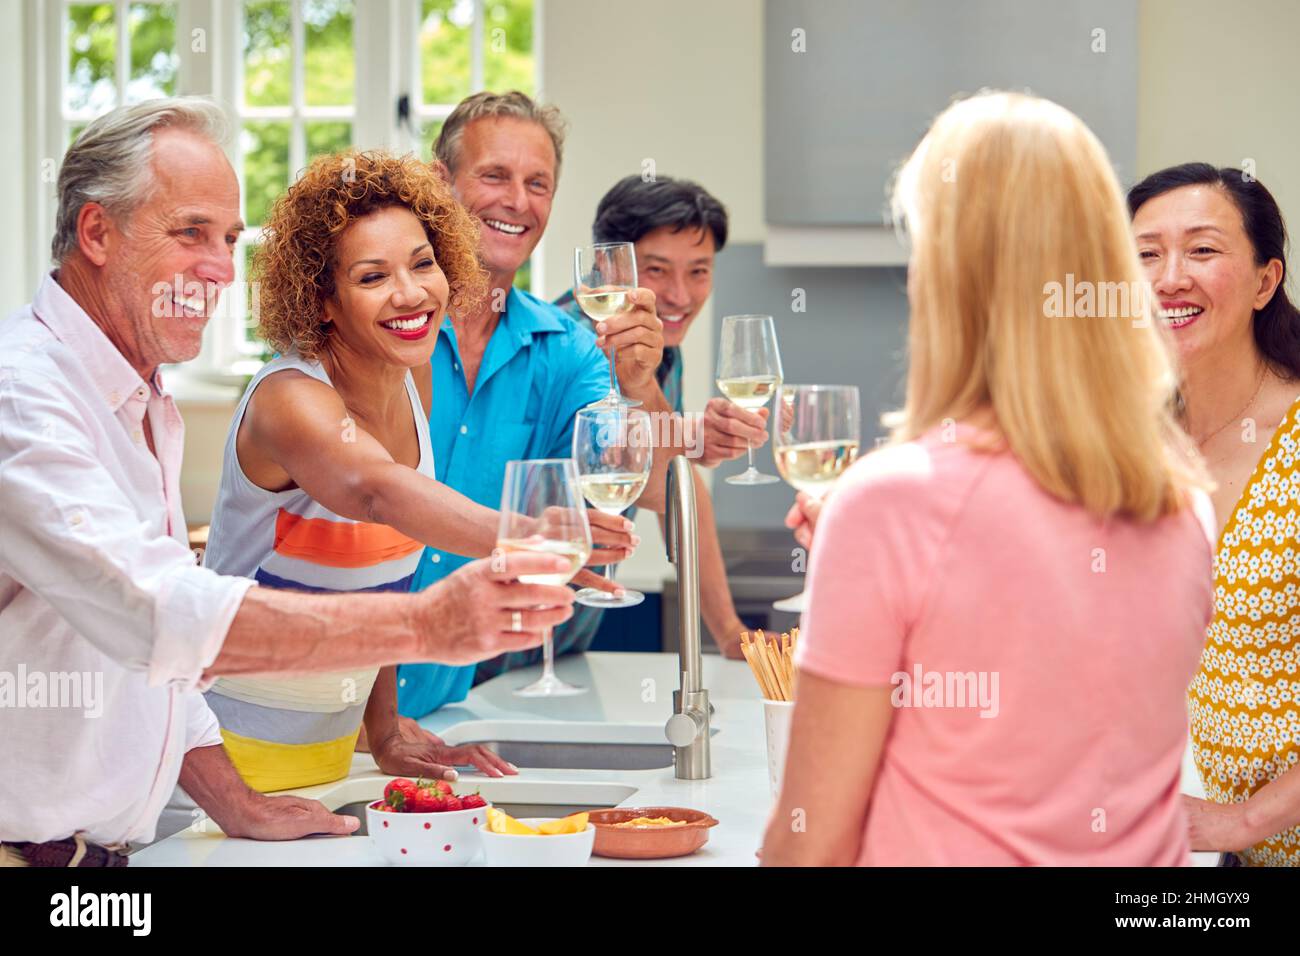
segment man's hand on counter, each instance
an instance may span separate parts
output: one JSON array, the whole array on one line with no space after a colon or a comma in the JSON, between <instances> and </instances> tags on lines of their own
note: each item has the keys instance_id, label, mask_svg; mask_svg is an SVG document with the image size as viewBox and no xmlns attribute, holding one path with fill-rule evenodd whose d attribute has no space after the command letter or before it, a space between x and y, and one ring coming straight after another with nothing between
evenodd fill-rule
<instances>
[{"instance_id":1,"label":"man's hand on counter","mask_svg":"<svg viewBox=\"0 0 1300 956\"><path fill-rule=\"evenodd\" d=\"M360 818L332 813L320 801L294 796L268 796L253 792L235 818L221 825L227 836L268 841L293 840L316 834L349 835L360 826Z\"/></svg>"},{"instance_id":2,"label":"man's hand on counter","mask_svg":"<svg viewBox=\"0 0 1300 956\"><path fill-rule=\"evenodd\" d=\"M318 801L292 796L267 796L251 789L241 778L221 745L190 748L183 761L178 783L227 836L261 840L291 840L315 834L345 835L354 832L360 825L359 818L334 814Z\"/></svg>"},{"instance_id":3,"label":"man's hand on counter","mask_svg":"<svg viewBox=\"0 0 1300 956\"><path fill-rule=\"evenodd\" d=\"M726 659L737 660L743 659L741 633L748 630L738 619L731 627L727 628L722 636L715 635L715 640L721 653Z\"/></svg>"}]
</instances>

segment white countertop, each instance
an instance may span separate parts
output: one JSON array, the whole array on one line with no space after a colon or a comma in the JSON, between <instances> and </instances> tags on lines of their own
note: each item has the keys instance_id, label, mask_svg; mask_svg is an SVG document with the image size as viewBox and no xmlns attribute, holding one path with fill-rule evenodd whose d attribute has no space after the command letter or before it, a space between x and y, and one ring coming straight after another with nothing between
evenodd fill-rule
<instances>
[{"instance_id":1,"label":"white countertop","mask_svg":"<svg viewBox=\"0 0 1300 956\"><path fill-rule=\"evenodd\" d=\"M524 769L515 777L490 779L476 772L462 774L457 791L492 786L494 802L530 802L529 785L545 782L604 785L621 806L683 806L708 812L719 820L704 848L690 856L668 860L626 861L592 857L590 866L752 865L770 807L762 709L757 687L745 663L704 655L704 682L713 705L712 778L696 781L676 780L672 768L636 771ZM438 735L455 737L454 727L469 721L575 722L605 725L612 738L659 742L678 685L676 654L592 653L562 657L556 668L562 679L591 688L587 694L561 699L523 699L510 692L535 678L539 667L509 672L474 689L464 702L436 712L420 722ZM268 842L228 838L209 822L207 832L185 830L131 855L131 866L372 866L386 863L366 837L314 837L292 841ZM356 754L350 776L342 781L289 792L322 800L331 810L356 800L377 799L388 776L379 772L368 754ZM1190 759L1184 764L1184 791L1203 795ZM1214 865L1216 854L1194 854L1197 865Z\"/></svg>"}]
</instances>

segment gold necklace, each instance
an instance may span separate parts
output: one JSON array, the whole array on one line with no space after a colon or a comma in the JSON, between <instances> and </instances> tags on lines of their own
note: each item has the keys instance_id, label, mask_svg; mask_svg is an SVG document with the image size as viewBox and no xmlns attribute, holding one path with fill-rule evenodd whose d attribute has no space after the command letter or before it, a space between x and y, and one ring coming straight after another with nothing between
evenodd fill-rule
<instances>
[{"instance_id":1,"label":"gold necklace","mask_svg":"<svg viewBox=\"0 0 1300 956\"><path fill-rule=\"evenodd\" d=\"M1259 380L1255 391L1247 402L1237 413L1230 417L1220 426L1203 438L1197 440L1197 446L1203 449L1205 445L1235 421L1239 420L1254 403L1261 391L1266 377L1266 367L1261 364Z\"/></svg>"}]
</instances>

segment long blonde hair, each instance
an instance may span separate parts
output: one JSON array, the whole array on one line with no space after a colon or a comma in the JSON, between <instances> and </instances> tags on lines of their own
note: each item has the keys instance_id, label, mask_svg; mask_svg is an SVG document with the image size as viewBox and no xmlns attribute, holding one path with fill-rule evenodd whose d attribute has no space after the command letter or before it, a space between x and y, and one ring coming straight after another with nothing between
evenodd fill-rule
<instances>
[{"instance_id":1,"label":"long blonde hair","mask_svg":"<svg viewBox=\"0 0 1300 956\"><path fill-rule=\"evenodd\" d=\"M897 175L893 195L894 218L904 222L912 242L908 281L910 306L909 367L904 409L886 417L895 441L910 440L949 419L958 420L991 411L1002 439L1043 489L1102 518L1117 514L1146 522L1184 507L1190 487L1209 487L1202 464L1175 420L1171 403L1177 384L1173 353L1143 277L1120 187L1099 141L1076 116L1053 102L1021 93L988 92L954 103L940 115ZM1072 294L1090 284L1102 315L1075 312ZM1113 315L1105 306L1120 303L1116 290L1131 294Z\"/></svg>"}]
</instances>

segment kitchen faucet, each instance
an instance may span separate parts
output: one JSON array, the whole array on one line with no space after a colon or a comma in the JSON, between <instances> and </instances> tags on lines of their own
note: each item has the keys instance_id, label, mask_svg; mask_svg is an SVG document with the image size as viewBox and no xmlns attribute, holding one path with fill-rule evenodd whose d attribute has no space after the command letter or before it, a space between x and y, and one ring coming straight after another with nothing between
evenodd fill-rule
<instances>
[{"instance_id":1,"label":"kitchen faucet","mask_svg":"<svg viewBox=\"0 0 1300 956\"><path fill-rule=\"evenodd\" d=\"M711 777L709 716L711 712L707 690L703 688L700 634L700 598L698 564L697 516L693 468L686 457L678 455L671 460L667 476L665 530L667 557L676 567L679 622L679 661L680 689L673 694L673 713L665 727L665 734L674 747L674 770L677 779L703 779Z\"/></svg>"}]
</instances>

